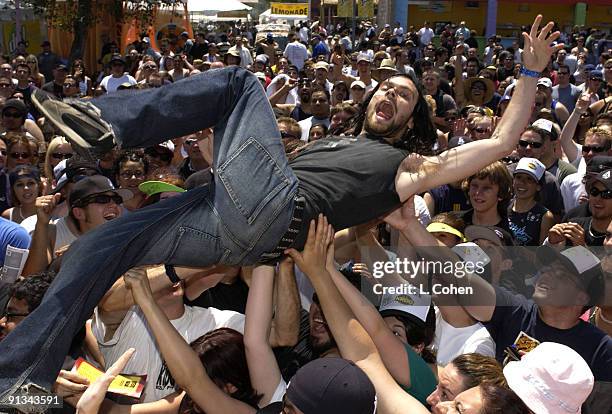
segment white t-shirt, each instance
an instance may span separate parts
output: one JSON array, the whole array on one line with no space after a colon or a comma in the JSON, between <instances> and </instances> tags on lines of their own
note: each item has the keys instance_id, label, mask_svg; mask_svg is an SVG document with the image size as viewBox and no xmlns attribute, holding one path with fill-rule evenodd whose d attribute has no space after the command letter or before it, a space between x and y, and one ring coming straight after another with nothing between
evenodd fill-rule
<instances>
[{"instance_id":1,"label":"white t-shirt","mask_svg":"<svg viewBox=\"0 0 612 414\"><path fill-rule=\"evenodd\" d=\"M434 36L434 32L431 28L427 28L423 27L417 33L419 37L422 44L425 45L429 45L431 42Z\"/></svg>"},{"instance_id":2,"label":"white t-shirt","mask_svg":"<svg viewBox=\"0 0 612 414\"><path fill-rule=\"evenodd\" d=\"M282 375L280 381L271 398L266 404L260 404L262 408L263 407L275 402L279 402L283 399L285 392L286 394L287 385L283 378L282 379Z\"/></svg>"},{"instance_id":3,"label":"white t-shirt","mask_svg":"<svg viewBox=\"0 0 612 414\"><path fill-rule=\"evenodd\" d=\"M266 93L269 98L281 88L285 83L289 77L287 74L280 74L273 78L271 82L266 89ZM288 93L285 100L284 104L296 104L300 101L297 92L297 88L292 88Z\"/></svg>"},{"instance_id":4,"label":"white t-shirt","mask_svg":"<svg viewBox=\"0 0 612 414\"><path fill-rule=\"evenodd\" d=\"M309 136L310 128L312 127L314 118L313 116L310 117L298 122L300 126L301 130L301 140L307 142L309 141ZM329 117L324 119L317 119L315 123L318 124L324 124L328 128L330 124Z\"/></svg>"},{"instance_id":5,"label":"white t-shirt","mask_svg":"<svg viewBox=\"0 0 612 414\"><path fill-rule=\"evenodd\" d=\"M135 79L129 75L125 74L119 78L109 75L102 79L101 84L100 84L108 93L115 92L120 85L124 83L128 83L131 85L136 85L137 83Z\"/></svg>"},{"instance_id":6,"label":"white t-shirt","mask_svg":"<svg viewBox=\"0 0 612 414\"><path fill-rule=\"evenodd\" d=\"M586 190L584 185L582 181L584 174L578 172L569 175L564 179L560 186L560 190L563 200L564 206L564 210L567 212L572 209L579 205L579 199L581 195L586 194Z\"/></svg>"},{"instance_id":7,"label":"white t-shirt","mask_svg":"<svg viewBox=\"0 0 612 414\"><path fill-rule=\"evenodd\" d=\"M436 326L434 342L434 346L437 351L437 364L444 367L456 357L462 354L469 353L477 353L486 356L495 357L496 345L486 328L479 322L471 326L460 328L456 328L447 323L442 317L440 312L436 306Z\"/></svg>"},{"instance_id":8,"label":"white t-shirt","mask_svg":"<svg viewBox=\"0 0 612 414\"><path fill-rule=\"evenodd\" d=\"M138 306L133 306L127 313L111 339L104 342L106 326L99 316L96 307L92 321L92 331L97 341L107 367L114 363L128 348L135 348L136 352L122 371L127 374L147 375L147 380L140 402L150 402L159 400L175 391L175 384L169 370L163 361L156 344L155 337L148 324L144 315ZM206 333L218 328L227 327L243 333L244 329L244 315L233 311L224 311L213 308L206 308L185 306L185 312L180 318L170 321L187 343L192 342Z\"/></svg>"}]
</instances>

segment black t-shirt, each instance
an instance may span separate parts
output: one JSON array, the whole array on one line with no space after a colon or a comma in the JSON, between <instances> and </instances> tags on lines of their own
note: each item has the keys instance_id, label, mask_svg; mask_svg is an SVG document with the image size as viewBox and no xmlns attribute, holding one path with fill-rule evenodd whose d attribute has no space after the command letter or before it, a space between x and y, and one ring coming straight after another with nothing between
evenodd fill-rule
<instances>
[{"instance_id":1,"label":"black t-shirt","mask_svg":"<svg viewBox=\"0 0 612 414\"><path fill-rule=\"evenodd\" d=\"M448 184L447 184L431 189L429 192L434 200L435 206L435 210L434 215L445 212L457 212L469 209L470 205L469 201L464 191L460 188L456 188Z\"/></svg>"},{"instance_id":2,"label":"black t-shirt","mask_svg":"<svg viewBox=\"0 0 612 414\"><path fill-rule=\"evenodd\" d=\"M473 225L473 219L474 209L469 209L465 211L459 212L460 217L462 218L466 226ZM509 225L508 218L502 215L500 220L497 224L493 225L505 231L509 234L512 235Z\"/></svg>"},{"instance_id":3,"label":"black t-shirt","mask_svg":"<svg viewBox=\"0 0 612 414\"><path fill-rule=\"evenodd\" d=\"M579 225L584 229L585 237L585 242L587 246L602 246L605 238L605 233L601 233L592 228L591 224L592 222L592 217L579 217L577 218L572 218L569 222L575 223Z\"/></svg>"},{"instance_id":4,"label":"black t-shirt","mask_svg":"<svg viewBox=\"0 0 612 414\"><path fill-rule=\"evenodd\" d=\"M220 283L204 292L197 298L192 301L185 299L185 303L191 306L206 307L204 308L213 307L222 310L230 310L244 314L246 309L246 303L248 295L248 287L242 279L238 278L234 283L228 284Z\"/></svg>"},{"instance_id":5,"label":"black t-shirt","mask_svg":"<svg viewBox=\"0 0 612 414\"><path fill-rule=\"evenodd\" d=\"M398 167L409 152L394 147L385 142L360 136L356 137L330 137L316 141L289 163L299 181L299 193L306 198L304 223L322 212L337 231L360 224L384 215L400 205L399 197L395 189L395 178ZM307 233L303 230L298 239L304 239ZM296 245L301 245L299 240Z\"/></svg>"},{"instance_id":6,"label":"black t-shirt","mask_svg":"<svg viewBox=\"0 0 612 414\"><path fill-rule=\"evenodd\" d=\"M540 246L540 237L541 225L543 217L548 211L545 207L538 203L536 203L528 212L514 212L510 206L508 213L508 218L513 237L520 246Z\"/></svg>"},{"instance_id":7,"label":"black t-shirt","mask_svg":"<svg viewBox=\"0 0 612 414\"><path fill-rule=\"evenodd\" d=\"M501 362L504 358L504 349L513 344L518 334L522 331L541 342L554 342L568 346L582 356L591 369L596 381L612 381L612 339L607 334L596 327L582 320L572 328L563 330L552 327L542 321L538 312L538 306L532 301L520 295L513 294L503 288L496 287L496 306L491 320L484 324L496 343L496 359Z\"/></svg>"}]
</instances>

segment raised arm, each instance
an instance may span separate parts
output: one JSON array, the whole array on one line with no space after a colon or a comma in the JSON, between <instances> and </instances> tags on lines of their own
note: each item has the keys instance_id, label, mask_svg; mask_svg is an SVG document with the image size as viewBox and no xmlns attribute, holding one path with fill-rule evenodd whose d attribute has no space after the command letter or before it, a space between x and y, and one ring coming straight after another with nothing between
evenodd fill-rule
<instances>
[{"instance_id":1,"label":"raised arm","mask_svg":"<svg viewBox=\"0 0 612 414\"><path fill-rule=\"evenodd\" d=\"M301 305L299 293L295 276L293 259L287 257L280 262L277 275L274 286L275 287L274 296L275 309L272 321L272 328L270 334L270 345L277 347L285 347L294 346L298 343L299 335L300 315Z\"/></svg>"},{"instance_id":2,"label":"raised arm","mask_svg":"<svg viewBox=\"0 0 612 414\"><path fill-rule=\"evenodd\" d=\"M244 332L244 342L250 378L254 389L263 394L262 402L269 403L281 379L281 373L268 339L270 332L273 309L273 297L275 268L270 266L257 266L253 271L253 276L249 291L246 308L246 316Z\"/></svg>"},{"instance_id":3,"label":"raised arm","mask_svg":"<svg viewBox=\"0 0 612 414\"><path fill-rule=\"evenodd\" d=\"M580 147L573 139L581 116L588 110L591 98L591 95L582 93L577 101L574 109L564 125L560 135L560 140L562 148L568 159L568 161L573 163L580 155Z\"/></svg>"},{"instance_id":4,"label":"raised arm","mask_svg":"<svg viewBox=\"0 0 612 414\"><path fill-rule=\"evenodd\" d=\"M36 202L37 216L37 220L30 244L28 257L24 265L22 272L23 277L44 271L48 266L52 259L52 252L54 247L51 243L52 238L51 236L55 230L54 225L50 224L50 214L58 203L61 196L58 194L37 197Z\"/></svg>"},{"instance_id":5,"label":"raised arm","mask_svg":"<svg viewBox=\"0 0 612 414\"><path fill-rule=\"evenodd\" d=\"M229 413L244 414L251 414L255 412L254 408L225 394L210 378L206 372L198 356L185 341L176 330L162 310L155 301L145 271L132 271L124 276L126 286L131 290L134 297L134 302L139 305L147 320L154 334L162 355L178 387L186 391L201 410L209 414L225 414Z\"/></svg>"},{"instance_id":6,"label":"raised arm","mask_svg":"<svg viewBox=\"0 0 612 414\"><path fill-rule=\"evenodd\" d=\"M343 357L352 361L364 371L375 387L378 401L377 414L396 414L409 412L413 414L423 414L428 413L427 409L415 399L400 388L386 369L372 340L344 300L326 268L328 248L333 238L333 229L327 225L327 221L323 216L319 216L316 235L314 219L311 223L307 241L303 253L292 250L288 252L300 268L310 279L317 293L328 324L337 343Z\"/></svg>"},{"instance_id":7,"label":"raised arm","mask_svg":"<svg viewBox=\"0 0 612 414\"><path fill-rule=\"evenodd\" d=\"M438 156L428 157L413 154L400 165L396 179L396 190L402 202L414 194L418 194L440 185L455 181L473 174L482 168L500 159L514 150L523 131L529 120L536 90L537 77L523 75L517 82L515 92L505 113L490 139L474 142L446 151ZM551 43L559 37L559 32L548 35L553 26L551 21L537 34L542 15L538 15L533 24L530 34L523 33L525 44L523 55L523 61L526 69L540 73L545 68L553 53L563 47L562 44L551 47Z\"/></svg>"},{"instance_id":8,"label":"raised arm","mask_svg":"<svg viewBox=\"0 0 612 414\"><path fill-rule=\"evenodd\" d=\"M495 292L492 286L482 278L478 276L458 278L452 275L438 275L434 282L448 285L452 283L456 286L468 286L472 288L474 292L472 295L456 295L457 301L470 316L480 321L487 321L491 319L495 306ZM453 251L439 243L437 239L430 233L426 229L413 214L405 214L406 219L400 223L395 220L393 224L401 233L421 254L425 259L437 262L456 262L460 259Z\"/></svg>"},{"instance_id":9,"label":"raised arm","mask_svg":"<svg viewBox=\"0 0 612 414\"><path fill-rule=\"evenodd\" d=\"M463 108L465 101L462 61L461 57L463 56L464 46L462 45L457 45L455 49L454 70L454 78L455 100L457 104L457 109Z\"/></svg>"}]
</instances>

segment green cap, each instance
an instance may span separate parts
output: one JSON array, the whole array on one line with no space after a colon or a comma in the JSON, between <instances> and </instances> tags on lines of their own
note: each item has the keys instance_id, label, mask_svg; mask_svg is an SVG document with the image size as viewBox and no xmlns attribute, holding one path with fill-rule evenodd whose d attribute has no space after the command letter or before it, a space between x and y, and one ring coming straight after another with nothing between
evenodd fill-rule
<instances>
[{"instance_id":1,"label":"green cap","mask_svg":"<svg viewBox=\"0 0 612 414\"><path fill-rule=\"evenodd\" d=\"M150 196L161 193L166 192L177 192L179 193L186 192L186 190L172 184L161 181L147 181L140 184L138 188L142 192Z\"/></svg>"}]
</instances>

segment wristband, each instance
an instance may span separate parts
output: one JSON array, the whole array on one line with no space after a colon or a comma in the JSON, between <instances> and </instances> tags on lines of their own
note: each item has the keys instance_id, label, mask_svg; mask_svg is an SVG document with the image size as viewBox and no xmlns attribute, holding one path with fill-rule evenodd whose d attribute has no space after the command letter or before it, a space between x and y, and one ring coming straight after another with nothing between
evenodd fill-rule
<instances>
[{"instance_id":1,"label":"wristband","mask_svg":"<svg viewBox=\"0 0 612 414\"><path fill-rule=\"evenodd\" d=\"M166 264L165 267L165 271L168 277L172 283L173 285L181 282L181 280L178 276L173 265Z\"/></svg>"},{"instance_id":2,"label":"wristband","mask_svg":"<svg viewBox=\"0 0 612 414\"><path fill-rule=\"evenodd\" d=\"M527 69L523 66L520 70L520 74L525 76L534 78L539 79L541 76L541 72L538 72Z\"/></svg>"}]
</instances>

